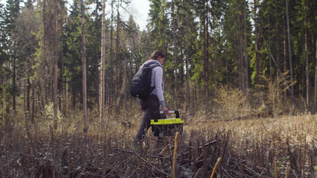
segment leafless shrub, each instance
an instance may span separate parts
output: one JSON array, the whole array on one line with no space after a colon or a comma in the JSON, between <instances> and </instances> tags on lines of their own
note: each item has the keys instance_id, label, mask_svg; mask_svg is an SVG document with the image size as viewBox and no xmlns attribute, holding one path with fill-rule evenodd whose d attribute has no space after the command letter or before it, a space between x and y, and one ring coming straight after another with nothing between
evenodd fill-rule
<instances>
[{"instance_id":1,"label":"leafless shrub","mask_svg":"<svg viewBox=\"0 0 317 178\"><path fill-rule=\"evenodd\" d=\"M250 108L246 102L246 97L243 93L243 92L238 89L230 88L231 87L226 88L222 86L221 86L216 89L216 96L215 101L218 106L217 107L216 112L219 118L224 119L230 119L234 118L238 116L243 116L249 114L249 112Z\"/></svg>"}]
</instances>

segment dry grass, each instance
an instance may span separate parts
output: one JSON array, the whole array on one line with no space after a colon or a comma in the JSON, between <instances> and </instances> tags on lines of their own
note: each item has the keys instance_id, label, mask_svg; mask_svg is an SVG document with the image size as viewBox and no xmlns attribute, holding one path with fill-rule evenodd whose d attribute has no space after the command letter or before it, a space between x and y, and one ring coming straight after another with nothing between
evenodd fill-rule
<instances>
[{"instance_id":1,"label":"dry grass","mask_svg":"<svg viewBox=\"0 0 317 178\"><path fill-rule=\"evenodd\" d=\"M218 105L212 109L212 114L206 115L199 111L193 116L185 118L184 131L175 149L175 142L174 137L167 137L161 142L148 131L142 147L136 149L131 146L142 119L142 112L137 106L129 111L117 115L107 110L106 117L101 122L96 111L90 111L88 134L82 134L82 112L73 112L66 116L59 115L58 130L53 130L52 107L48 106L41 114L37 115L34 123L30 122L30 116L18 112L10 118L13 122L8 125L0 125L0 148L1 152L0 165L0 177L173 177L209 177L213 174L218 177L287 177L315 177L317 173L317 115L305 114L277 116L265 118L259 117L264 115L253 114L266 107L251 111L250 106L239 91L233 89L232 92L219 91L217 101Z\"/></svg>"},{"instance_id":2,"label":"dry grass","mask_svg":"<svg viewBox=\"0 0 317 178\"><path fill-rule=\"evenodd\" d=\"M277 135L284 140L288 139L292 142L296 142L297 143L301 142L312 143L317 139L317 115L298 115L296 116L281 116L273 118L252 118L244 120L217 121L211 120L194 120L197 118L191 118L188 122L189 124L185 126L185 130L202 130L200 131L209 130L221 131L225 130L229 131L230 130L232 138L236 140L259 140L263 139L270 138L274 140L273 136Z\"/></svg>"},{"instance_id":3,"label":"dry grass","mask_svg":"<svg viewBox=\"0 0 317 178\"><path fill-rule=\"evenodd\" d=\"M8 132L1 131L1 150L2 154L0 165L1 177L118 177L171 177L173 173L179 177L209 177L218 158L222 157L215 174L222 177L273 177L276 173L280 177L285 177L289 163L289 177L312 177L316 175L317 156L316 139L317 124L316 115L283 116L274 118L254 118L243 120L217 121L200 117L195 117L187 119L177 153L176 162L176 172L172 172L174 143L173 137L166 137L161 145L157 145L157 138L152 136L150 130L147 134L143 147L136 151L131 148L131 143L137 131L141 118L141 112L136 111L135 116L130 118L110 117L101 122L96 118L90 120L89 134L82 134L79 120L69 123L67 128L60 123L59 128L65 128L57 132L51 130L35 129L37 124L20 125ZM130 121L130 125L123 124Z\"/></svg>"},{"instance_id":4,"label":"dry grass","mask_svg":"<svg viewBox=\"0 0 317 178\"><path fill-rule=\"evenodd\" d=\"M302 176L303 177L313 177L316 175L317 155L316 151L317 135L317 116L308 114L309 115L283 116L272 118L252 118L244 120L218 121L216 122L212 120L195 120L193 117L189 122L189 124L185 126L185 131L201 131L204 133L214 131L229 131L231 143L231 151L235 152L238 157L244 157L250 165L254 164L260 167L268 169L266 175L269 176L271 171L271 176L273 176L273 163L278 162L280 174L285 175L287 163L291 164L292 172L290 177ZM262 170L261 175L267 177L263 175L265 170ZM263 165L268 164L267 167Z\"/></svg>"}]
</instances>

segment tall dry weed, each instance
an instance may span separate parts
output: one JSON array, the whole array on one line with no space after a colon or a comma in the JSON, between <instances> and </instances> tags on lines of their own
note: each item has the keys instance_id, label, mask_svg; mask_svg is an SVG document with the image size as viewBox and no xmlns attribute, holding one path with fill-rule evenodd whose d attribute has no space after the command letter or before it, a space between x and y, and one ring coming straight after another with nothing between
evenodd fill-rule
<instances>
[{"instance_id":1,"label":"tall dry weed","mask_svg":"<svg viewBox=\"0 0 317 178\"><path fill-rule=\"evenodd\" d=\"M238 89L233 88L229 87L220 86L216 89L215 94L216 92L216 97L214 100L217 104L216 110L215 112L218 116L219 118L224 119L232 119L238 116L243 116L249 114L250 111L248 103L246 101L246 97L243 93L243 92Z\"/></svg>"},{"instance_id":2,"label":"tall dry weed","mask_svg":"<svg viewBox=\"0 0 317 178\"><path fill-rule=\"evenodd\" d=\"M257 84L257 88L261 89L254 94L261 99L262 106L264 102L264 104L267 108L269 110L275 115L287 114L290 112L289 108L291 108L291 102L290 98L285 97L285 93L290 91L291 86L295 84L295 82L293 83L292 84L289 75L289 71L285 71L287 72L282 73L276 77L273 81L271 79L264 75L260 76L262 80L263 84Z\"/></svg>"}]
</instances>

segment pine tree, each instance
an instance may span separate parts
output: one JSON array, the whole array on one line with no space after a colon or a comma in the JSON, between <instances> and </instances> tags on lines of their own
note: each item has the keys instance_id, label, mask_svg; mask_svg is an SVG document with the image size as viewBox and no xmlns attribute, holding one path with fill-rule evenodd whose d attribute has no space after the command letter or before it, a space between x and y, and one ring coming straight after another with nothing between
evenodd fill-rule
<instances>
[{"instance_id":1,"label":"pine tree","mask_svg":"<svg viewBox=\"0 0 317 178\"><path fill-rule=\"evenodd\" d=\"M16 53L14 50L15 44L11 39L12 37L12 32L13 32L15 28L14 23L20 12L20 1L18 0L7 0L7 5L5 14L6 14L5 20L6 26L5 30L4 30L7 35L7 38L10 39L8 42L8 48L9 60L12 66L11 77L12 75L11 81L12 79L12 89L11 87L12 93L12 110L15 111L16 109L16 97L18 90L17 92L16 83L16 62L17 58L16 57Z\"/></svg>"}]
</instances>

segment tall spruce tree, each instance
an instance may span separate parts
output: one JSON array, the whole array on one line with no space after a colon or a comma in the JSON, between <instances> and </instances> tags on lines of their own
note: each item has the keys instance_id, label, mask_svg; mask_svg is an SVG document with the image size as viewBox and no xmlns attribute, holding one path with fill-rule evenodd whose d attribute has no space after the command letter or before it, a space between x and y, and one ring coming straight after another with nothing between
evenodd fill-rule
<instances>
[{"instance_id":1,"label":"tall spruce tree","mask_svg":"<svg viewBox=\"0 0 317 178\"><path fill-rule=\"evenodd\" d=\"M3 4L0 4L0 94L1 102L0 104L2 109L0 112L2 113L0 113L3 118L5 117L5 114L8 114L10 109L9 110L10 102L10 94L9 96L10 88L9 81L8 81L10 77L9 69L7 69L7 68L9 61L9 32L7 26L8 19L7 18L7 10L5 9Z\"/></svg>"},{"instance_id":2,"label":"tall spruce tree","mask_svg":"<svg viewBox=\"0 0 317 178\"><path fill-rule=\"evenodd\" d=\"M72 103L72 108L75 109L76 104L81 103L80 99L82 95L82 87L81 79L82 81L81 60L81 51L82 47L81 42L81 30L80 7L79 0L75 0L72 5L69 16L69 20L65 27L65 36L63 39L65 40L64 47L65 58L64 62L66 79L68 84L68 89L71 95Z\"/></svg>"},{"instance_id":3,"label":"tall spruce tree","mask_svg":"<svg viewBox=\"0 0 317 178\"><path fill-rule=\"evenodd\" d=\"M17 59L16 52L14 49L16 43L11 39L12 37L12 32L13 32L15 28L14 23L20 12L20 0L7 0L7 4L5 15L6 13L5 21L6 25L5 32L7 34L8 42L8 60L10 61L12 68L12 70L10 70L11 74L12 85L10 91L11 89L12 103L12 110L15 111L16 109L16 97L18 90L17 92L16 81L16 63Z\"/></svg>"}]
</instances>

